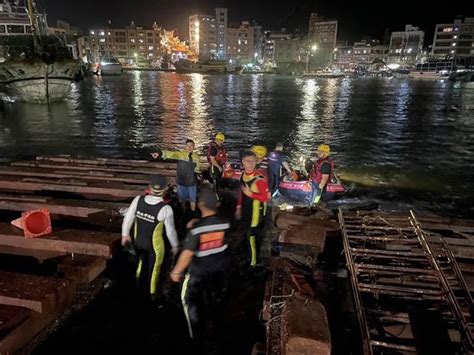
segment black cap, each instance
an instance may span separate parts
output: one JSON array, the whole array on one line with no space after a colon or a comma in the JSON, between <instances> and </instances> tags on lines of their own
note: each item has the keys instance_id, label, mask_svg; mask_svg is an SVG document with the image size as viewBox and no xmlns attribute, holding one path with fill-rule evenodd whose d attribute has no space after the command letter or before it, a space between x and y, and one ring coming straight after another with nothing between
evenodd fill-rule
<instances>
[{"instance_id":1,"label":"black cap","mask_svg":"<svg viewBox=\"0 0 474 355\"><path fill-rule=\"evenodd\" d=\"M166 186L168 182L166 178L167 177L165 177L161 175L152 175L150 179L150 185L153 189L158 190L163 190Z\"/></svg>"},{"instance_id":2,"label":"black cap","mask_svg":"<svg viewBox=\"0 0 474 355\"><path fill-rule=\"evenodd\" d=\"M214 191L212 185L208 184L203 184L200 189L200 191L198 197L198 201L203 204L206 208L213 210L217 209L219 207L220 203L220 202L217 195Z\"/></svg>"}]
</instances>

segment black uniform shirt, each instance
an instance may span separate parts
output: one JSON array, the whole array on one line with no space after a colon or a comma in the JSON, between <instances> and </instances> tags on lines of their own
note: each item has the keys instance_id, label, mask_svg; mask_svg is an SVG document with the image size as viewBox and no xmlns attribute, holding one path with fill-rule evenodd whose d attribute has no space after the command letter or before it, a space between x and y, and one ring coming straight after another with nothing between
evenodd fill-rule
<instances>
[{"instance_id":1,"label":"black uniform shirt","mask_svg":"<svg viewBox=\"0 0 474 355\"><path fill-rule=\"evenodd\" d=\"M215 215L200 219L189 231L183 248L194 252L194 256L190 268L190 274L197 275L201 275L221 270L227 267L228 260L227 253L228 245L226 239L226 231L230 228L230 224L219 217Z\"/></svg>"}]
</instances>

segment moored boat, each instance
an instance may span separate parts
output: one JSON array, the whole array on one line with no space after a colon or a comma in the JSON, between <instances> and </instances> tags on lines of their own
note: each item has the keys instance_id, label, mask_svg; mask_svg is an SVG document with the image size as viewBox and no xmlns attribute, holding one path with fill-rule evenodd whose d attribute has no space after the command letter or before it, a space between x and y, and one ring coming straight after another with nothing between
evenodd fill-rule
<instances>
[{"instance_id":1,"label":"moored boat","mask_svg":"<svg viewBox=\"0 0 474 355\"><path fill-rule=\"evenodd\" d=\"M121 75L123 72L123 67L119 60L110 54L106 54L101 58L99 63L95 63L91 65L91 69L92 73L103 76L112 76Z\"/></svg>"},{"instance_id":2,"label":"moored boat","mask_svg":"<svg viewBox=\"0 0 474 355\"><path fill-rule=\"evenodd\" d=\"M234 64L230 64L225 61L217 60L212 60L200 62L194 62L187 60L180 60L174 64L177 73L193 73L214 74L218 74L231 73L235 74L241 72L242 68Z\"/></svg>"},{"instance_id":3,"label":"moored boat","mask_svg":"<svg viewBox=\"0 0 474 355\"><path fill-rule=\"evenodd\" d=\"M56 37L47 35L47 26L45 16L38 13L33 0L29 0L24 4L17 1L13 4L8 1L3 1L0 5L0 44L4 58L0 63L0 88L11 100L38 103L45 103L64 100L71 90L71 83L75 80L80 68L80 63L72 58L65 45Z\"/></svg>"}]
</instances>

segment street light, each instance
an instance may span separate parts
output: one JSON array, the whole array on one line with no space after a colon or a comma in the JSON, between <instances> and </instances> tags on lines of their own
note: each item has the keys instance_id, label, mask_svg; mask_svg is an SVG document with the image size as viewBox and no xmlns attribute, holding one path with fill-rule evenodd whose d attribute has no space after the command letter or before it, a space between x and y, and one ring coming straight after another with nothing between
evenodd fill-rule
<instances>
[{"instance_id":1,"label":"street light","mask_svg":"<svg viewBox=\"0 0 474 355\"><path fill-rule=\"evenodd\" d=\"M306 73L308 73L309 69L309 61L311 53L316 51L318 48L316 44L313 44L310 48L310 50L308 51L306 63Z\"/></svg>"}]
</instances>

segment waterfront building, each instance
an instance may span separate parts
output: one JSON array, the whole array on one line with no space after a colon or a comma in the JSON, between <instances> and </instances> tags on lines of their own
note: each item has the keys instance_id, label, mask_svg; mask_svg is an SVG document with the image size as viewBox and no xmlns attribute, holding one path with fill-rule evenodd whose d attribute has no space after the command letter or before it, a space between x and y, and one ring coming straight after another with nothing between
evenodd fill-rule
<instances>
[{"instance_id":1,"label":"waterfront building","mask_svg":"<svg viewBox=\"0 0 474 355\"><path fill-rule=\"evenodd\" d=\"M400 31L392 32L391 37L389 51L387 61L389 65L409 66L413 66L419 62L420 62L423 52L424 32L417 27L407 24L404 31Z\"/></svg>"},{"instance_id":2,"label":"waterfront building","mask_svg":"<svg viewBox=\"0 0 474 355\"><path fill-rule=\"evenodd\" d=\"M264 35L262 26L259 25L255 22L253 22L254 34L254 57L256 62L259 63L263 63L264 49Z\"/></svg>"},{"instance_id":3,"label":"waterfront building","mask_svg":"<svg viewBox=\"0 0 474 355\"><path fill-rule=\"evenodd\" d=\"M333 57L333 63L335 67L341 70L347 70L353 68L353 46L346 43L348 42L342 42L338 43L335 49Z\"/></svg>"},{"instance_id":4,"label":"waterfront building","mask_svg":"<svg viewBox=\"0 0 474 355\"><path fill-rule=\"evenodd\" d=\"M133 21L130 25L124 28L113 28L111 24L106 27L93 29L89 30L89 38L81 38L79 42L79 51L83 57L87 55L87 60L91 62L97 62L105 55L112 55L124 64L140 64L159 63L163 61L169 61L173 53L182 51L186 55L188 50L184 43L177 38L175 31L168 31L158 26L156 22L151 26L147 27L137 26Z\"/></svg>"},{"instance_id":5,"label":"waterfront building","mask_svg":"<svg viewBox=\"0 0 474 355\"><path fill-rule=\"evenodd\" d=\"M227 41L228 39L227 55L228 59L237 61L238 63L243 64L251 63L255 61L254 30L254 26L248 21L243 21L239 24L230 24L227 30Z\"/></svg>"},{"instance_id":6,"label":"waterfront building","mask_svg":"<svg viewBox=\"0 0 474 355\"><path fill-rule=\"evenodd\" d=\"M452 24L437 24L435 30L433 44L431 52L431 56L437 59L451 59L453 58L460 61L467 60L471 62L474 58L474 17L456 18Z\"/></svg>"},{"instance_id":7,"label":"waterfront building","mask_svg":"<svg viewBox=\"0 0 474 355\"><path fill-rule=\"evenodd\" d=\"M317 49L314 54L310 56L310 60L309 65L310 69L321 69L330 65L333 59L334 50L336 47L338 28L338 21L333 19L326 19L323 17L317 15L317 13L312 13L309 20L308 43L308 52L312 46L316 45Z\"/></svg>"},{"instance_id":8,"label":"waterfront building","mask_svg":"<svg viewBox=\"0 0 474 355\"><path fill-rule=\"evenodd\" d=\"M370 65L371 61L371 45L365 40L363 40L359 42L355 42L353 46L353 62L356 66L363 67L367 67Z\"/></svg>"},{"instance_id":9,"label":"waterfront building","mask_svg":"<svg viewBox=\"0 0 474 355\"><path fill-rule=\"evenodd\" d=\"M189 37L190 49L200 60L204 60L217 58L217 38L216 19L214 15L208 15L196 14L189 17Z\"/></svg>"},{"instance_id":10,"label":"waterfront building","mask_svg":"<svg viewBox=\"0 0 474 355\"><path fill-rule=\"evenodd\" d=\"M276 66L275 55L275 51L276 41L283 41L292 39L292 34L286 32L286 28L283 28L279 31L272 31L268 30L264 32L263 56L265 66L274 67Z\"/></svg>"},{"instance_id":11,"label":"waterfront building","mask_svg":"<svg viewBox=\"0 0 474 355\"><path fill-rule=\"evenodd\" d=\"M216 27L217 49L217 59L227 59L227 38L228 16L228 12L227 8L216 8L215 10L216 16L215 14L216 20Z\"/></svg>"}]
</instances>

